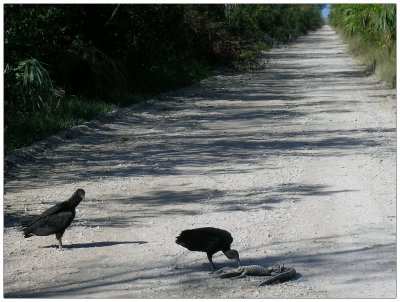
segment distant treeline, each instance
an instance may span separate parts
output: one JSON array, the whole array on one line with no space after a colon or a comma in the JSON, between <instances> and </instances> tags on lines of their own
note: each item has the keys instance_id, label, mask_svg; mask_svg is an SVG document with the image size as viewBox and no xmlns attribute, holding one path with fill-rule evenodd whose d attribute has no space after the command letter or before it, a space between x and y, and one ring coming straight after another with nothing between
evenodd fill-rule
<instances>
[{"instance_id":1,"label":"distant treeline","mask_svg":"<svg viewBox=\"0 0 400 302\"><path fill-rule=\"evenodd\" d=\"M287 5L282 4L266 5L212 4L204 5L126 4L4 4L4 39L5 135L6 153L44 137L60 129L83 121L116 106L127 105L137 100L137 96L145 96L186 85L205 77L214 69L219 66L241 69L257 67L259 51L283 42L288 42L322 25L320 10L323 6L315 4Z\"/></svg>"},{"instance_id":2,"label":"distant treeline","mask_svg":"<svg viewBox=\"0 0 400 302\"><path fill-rule=\"evenodd\" d=\"M331 8L329 19L330 24L336 28L343 35L349 46L350 51L360 58L369 67L383 80L395 86L396 82L396 4L334 4Z\"/></svg>"}]
</instances>

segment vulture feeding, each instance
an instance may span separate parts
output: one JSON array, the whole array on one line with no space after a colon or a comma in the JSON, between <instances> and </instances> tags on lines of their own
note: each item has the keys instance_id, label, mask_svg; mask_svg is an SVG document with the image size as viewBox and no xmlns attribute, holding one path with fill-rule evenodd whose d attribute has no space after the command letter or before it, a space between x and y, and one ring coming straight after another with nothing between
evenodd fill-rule
<instances>
[{"instance_id":1,"label":"vulture feeding","mask_svg":"<svg viewBox=\"0 0 400 302\"><path fill-rule=\"evenodd\" d=\"M212 256L219 251L222 251L228 259L235 259L240 267L239 253L235 250L231 250L230 246L233 240L232 236L228 231L216 228L210 227L199 228L186 230L182 231L180 235L176 238L176 243L186 248L191 251L206 252L209 261L212 267L212 272L216 271L216 268L212 260Z\"/></svg>"}]
</instances>

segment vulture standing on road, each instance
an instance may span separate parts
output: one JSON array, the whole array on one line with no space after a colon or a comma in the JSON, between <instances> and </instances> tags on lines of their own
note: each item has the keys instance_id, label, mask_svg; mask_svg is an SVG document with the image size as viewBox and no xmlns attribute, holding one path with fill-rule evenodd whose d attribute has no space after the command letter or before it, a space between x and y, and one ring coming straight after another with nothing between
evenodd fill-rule
<instances>
[{"instance_id":1,"label":"vulture standing on road","mask_svg":"<svg viewBox=\"0 0 400 302\"><path fill-rule=\"evenodd\" d=\"M59 242L59 249L62 249L62 241L61 239L65 231L72 222L74 218L76 213L75 209L78 205L85 197L85 191L82 189L77 189L73 195L67 200L63 202L59 203L43 212L41 215L37 216L30 220L24 221L22 223L24 236L25 238L30 237L34 235L41 236L47 236L52 234L56 234L56 238Z\"/></svg>"},{"instance_id":2,"label":"vulture standing on road","mask_svg":"<svg viewBox=\"0 0 400 302\"><path fill-rule=\"evenodd\" d=\"M186 230L182 231L180 235L176 238L176 243L186 248L191 251L206 252L208 259L212 266L212 272L216 271L216 268L212 260L212 256L219 251L222 251L228 259L235 259L240 267L239 253L235 250L231 250L230 246L233 241L231 234L227 231L221 229L210 227L205 227L201 228Z\"/></svg>"}]
</instances>

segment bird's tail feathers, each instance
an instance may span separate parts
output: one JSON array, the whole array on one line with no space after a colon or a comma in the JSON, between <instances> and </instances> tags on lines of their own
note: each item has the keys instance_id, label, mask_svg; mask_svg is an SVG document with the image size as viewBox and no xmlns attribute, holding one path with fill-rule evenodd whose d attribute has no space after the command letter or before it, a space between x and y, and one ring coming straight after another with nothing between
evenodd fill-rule
<instances>
[{"instance_id":1,"label":"bird's tail feathers","mask_svg":"<svg viewBox=\"0 0 400 302\"><path fill-rule=\"evenodd\" d=\"M28 227L31 221L22 221L21 223L22 227L26 228L27 227Z\"/></svg>"},{"instance_id":2,"label":"bird's tail feathers","mask_svg":"<svg viewBox=\"0 0 400 302\"><path fill-rule=\"evenodd\" d=\"M30 217L25 217L21 222L22 227L26 228L27 227L37 220L38 218L38 216L32 216Z\"/></svg>"}]
</instances>

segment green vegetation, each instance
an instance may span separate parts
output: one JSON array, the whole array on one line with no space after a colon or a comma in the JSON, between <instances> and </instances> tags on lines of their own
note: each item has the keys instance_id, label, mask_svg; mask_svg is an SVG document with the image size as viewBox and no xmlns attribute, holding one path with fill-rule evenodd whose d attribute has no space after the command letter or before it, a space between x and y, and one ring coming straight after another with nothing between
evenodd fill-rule
<instances>
[{"instance_id":1,"label":"green vegetation","mask_svg":"<svg viewBox=\"0 0 400 302\"><path fill-rule=\"evenodd\" d=\"M12 122L5 126L5 154L10 154L17 148L29 145L41 139L43 139L63 129L77 125L114 109L118 108L118 105L106 103L101 101L94 102L85 98L77 97L68 97L58 104L58 108L49 113L45 111L38 110L29 112L21 113L17 116L14 116Z\"/></svg>"},{"instance_id":2,"label":"green vegetation","mask_svg":"<svg viewBox=\"0 0 400 302\"><path fill-rule=\"evenodd\" d=\"M332 5L331 12L329 16L329 23L333 26L342 34L349 46L349 50L373 71L381 79L395 87L396 81L396 4L336 4Z\"/></svg>"},{"instance_id":3,"label":"green vegetation","mask_svg":"<svg viewBox=\"0 0 400 302\"><path fill-rule=\"evenodd\" d=\"M269 48L279 43L290 41L322 25L320 13L321 5L266 5L210 4L206 5L116 4L4 4L4 63L5 155L20 147L28 145L59 130L79 123L115 108L129 105L151 95L190 84L210 75L215 68L224 66L237 69L258 68L260 50Z\"/></svg>"}]
</instances>

